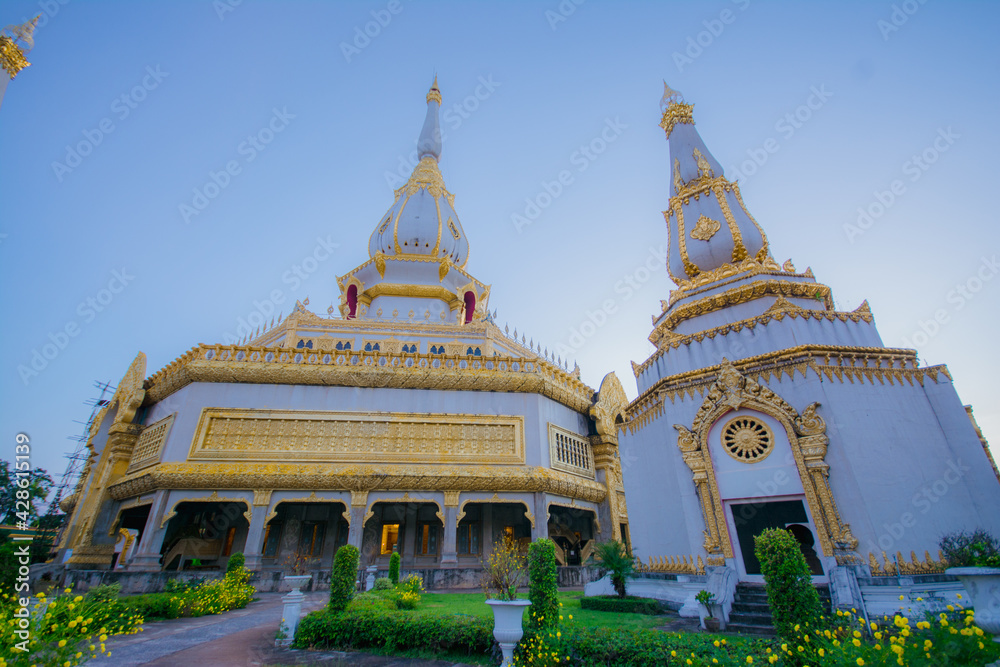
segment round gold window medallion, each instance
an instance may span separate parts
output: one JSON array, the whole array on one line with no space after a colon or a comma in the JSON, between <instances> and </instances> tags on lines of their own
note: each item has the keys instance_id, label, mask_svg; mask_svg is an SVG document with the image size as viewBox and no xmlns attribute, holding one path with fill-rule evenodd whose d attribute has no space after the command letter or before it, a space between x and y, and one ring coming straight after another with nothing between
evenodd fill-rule
<instances>
[{"instance_id":1,"label":"round gold window medallion","mask_svg":"<svg viewBox=\"0 0 1000 667\"><path fill-rule=\"evenodd\" d=\"M745 463L754 463L762 460L768 456L773 448L773 436L769 428L762 422L752 417L742 416L733 419L724 426L722 437L723 448L734 458Z\"/></svg>"}]
</instances>

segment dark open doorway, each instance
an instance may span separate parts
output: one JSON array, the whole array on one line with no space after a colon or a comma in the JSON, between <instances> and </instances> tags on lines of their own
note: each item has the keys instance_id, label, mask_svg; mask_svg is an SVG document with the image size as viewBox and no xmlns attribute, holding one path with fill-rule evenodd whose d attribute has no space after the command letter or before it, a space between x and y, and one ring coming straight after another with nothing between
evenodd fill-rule
<instances>
[{"instance_id":1,"label":"dark open doorway","mask_svg":"<svg viewBox=\"0 0 1000 667\"><path fill-rule=\"evenodd\" d=\"M748 575L761 575L760 564L754 553L754 538L768 528L783 528L789 530L797 540L813 575L822 576L824 572L815 548L815 539L808 525L808 519L803 502L799 500L785 501L742 503L730 504L745 570Z\"/></svg>"}]
</instances>

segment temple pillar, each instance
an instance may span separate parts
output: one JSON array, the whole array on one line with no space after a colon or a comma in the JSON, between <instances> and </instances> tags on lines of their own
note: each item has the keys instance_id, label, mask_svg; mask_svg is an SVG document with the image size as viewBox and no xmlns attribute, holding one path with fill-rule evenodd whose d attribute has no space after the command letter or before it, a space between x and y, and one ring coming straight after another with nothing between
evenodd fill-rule
<instances>
[{"instance_id":1,"label":"temple pillar","mask_svg":"<svg viewBox=\"0 0 1000 667\"><path fill-rule=\"evenodd\" d=\"M366 515L368 491L351 491L351 503L349 520L348 543L361 551L363 542Z\"/></svg>"},{"instance_id":2,"label":"temple pillar","mask_svg":"<svg viewBox=\"0 0 1000 667\"><path fill-rule=\"evenodd\" d=\"M489 503L485 503L481 506L482 522L482 546L483 560L487 561L492 553L493 547L493 520L492 513L493 506Z\"/></svg>"},{"instance_id":3,"label":"temple pillar","mask_svg":"<svg viewBox=\"0 0 1000 667\"><path fill-rule=\"evenodd\" d=\"M457 535L459 492L447 490L444 494L445 501L444 506L444 522L443 539L440 562L442 566L453 566L457 564Z\"/></svg>"},{"instance_id":4,"label":"temple pillar","mask_svg":"<svg viewBox=\"0 0 1000 667\"><path fill-rule=\"evenodd\" d=\"M157 571L161 569L160 559L162 546L166 533L166 524L161 528L163 517L167 509L167 502L169 495L169 491L159 490L154 493L153 501L147 520L135 552L130 563L126 566L129 571Z\"/></svg>"},{"instance_id":5,"label":"temple pillar","mask_svg":"<svg viewBox=\"0 0 1000 667\"><path fill-rule=\"evenodd\" d=\"M400 549L401 553L401 565L408 567L412 567L415 562L415 555L419 552L420 537L417 530L417 506L409 503L405 506L404 516L405 546Z\"/></svg>"},{"instance_id":6,"label":"temple pillar","mask_svg":"<svg viewBox=\"0 0 1000 667\"><path fill-rule=\"evenodd\" d=\"M253 504L251 508L251 517L244 547L245 567L249 570L259 570L262 565L263 538L270 507L271 490L254 490Z\"/></svg>"},{"instance_id":7,"label":"temple pillar","mask_svg":"<svg viewBox=\"0 0 1000 667\"><path fill-rule=\"evenodd\" d=\"M546 495L540 491L534 494L533 500L535 523L531 531L531 537L533 541L540 538L548 538L548 514L546 504Z\"/></svg>"}]
</instances>

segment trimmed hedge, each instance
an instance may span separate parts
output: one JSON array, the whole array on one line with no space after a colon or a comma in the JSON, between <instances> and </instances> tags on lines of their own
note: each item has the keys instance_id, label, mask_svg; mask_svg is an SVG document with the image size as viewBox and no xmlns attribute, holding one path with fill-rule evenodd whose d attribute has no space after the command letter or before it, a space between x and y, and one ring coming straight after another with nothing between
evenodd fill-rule
<instances>
[{"instance_id":1,"label":"trimmed hedge","mask_svg":"<svg viewBox=\"0 0 1000 667\"><path fill-rule=\"evenodd\" d=\"M811 572L797 541L789 531L778 528L765 530L755 537L755 554L760 562L773 623L778 636L793 644L799 634L799 628L815 629L819 624L822 614L822 608L817 591L812 582Z\"/></svg>"},{"instance_id":2,"label":"trimmed hedge","mask_svg":"<svg viewBox=\"0 0 1000 667\"><path fill-rule=\"evenodd\" d=\"M582 608L597 611L644 614L645 615L656 615L661 613L661 608L657 600L630 596L623 598L615 596L598 596L594 597L584 597L580 599Z\"/></svg>"},{"instance_id":3,"label":"trimmed hedge","mask_svg":"<svg viewBox=\"0 0 1000 667\"><path fill-rule=\"evenodd\" d=\"M345 609L353 597L355 590L355 583L358 577L359 559L359 550L351 544L340 546L335 555L332 570L329 593L329 608L334 611L341 611Z\"/></svg>"},{"instance_id":4,"label":"trimmed hedge","mask_svg":"<svg viewBox=\"0 0 1000 667\"><path fill-rule=\"evenodd\" d=\"M353 609L335 613L327 609L311 613L301 620L292 648L342 649L360 649L373 647L389 651L398 650L423 649L441 653L454 652L488 655L493 647L493 620L489 618L460 615L427 615L387 610L374 605L361 609Z\"/></svg>"},{"instance_id":5,"label":"trimmed hedge","mask_svg":"<svg viewBox=\"0 0 1000 667\"><path fill-rule=\"evenodd\" d=\"M390 557L388 575L389 581L394 585L399 584L400 568L400 563L401 559L399 553L394 551Z\"/></svg>"},{"instance_id":6,"label":"trimmed hedge","mask_svg":"<svg viewBox=\"0 0 1000 667\"><path fill-rule=\"evenodd\" d=\"M556 627L559 623L558 580L555 552L555 542L546 538L540 538L531 543L528 552L529 582L529 597L531 601L527 630Z\"/></svg>"},{"instance_id":7,"label":"trimmed hedge","mask_svg":"<svg viewBox=\"0 0 1000 667\"><path fill-rule=\"evenodd\" d=\"M697 633L671 633L648 629L602 628L588 628L564 632L562 638L574 660L572 664L599 666L662 667L666 665L683 665L687 664L704 665L747 665L745 659L749 652L757 655L759 661L752 664L768 664L761 657L772 643L766 639L741 637L728 639L725 643L711 641L714 637ZM694 652L699 657L689 664L684 660ZM719 663L712 663L713 657Z\"/></svg>"}]
</instances>

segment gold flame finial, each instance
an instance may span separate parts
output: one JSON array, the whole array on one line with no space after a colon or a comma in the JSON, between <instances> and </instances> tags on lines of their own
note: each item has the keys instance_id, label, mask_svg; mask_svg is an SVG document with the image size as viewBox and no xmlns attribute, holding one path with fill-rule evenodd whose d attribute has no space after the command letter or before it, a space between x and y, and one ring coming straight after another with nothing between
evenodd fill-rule
<instances>
[{"instance_id":1,"label":"gold flame finial","mask_svg":"<svg viewBox=\"0 0 1000 667\"><path fill-rule=\"evenodd\" d=\"M679 123L688 124L694 124L692 115L693 105L685 103L681 93L673 89L664 81L664 93L661 99L660 104L662 115L660 126L665 130L668 138L674 126Z\"/></svg>"},{"instance_id":2,"label":"gold flame finial","mask_svg":"<svg viewBox=\"0 0 1000 667\"><path fill-rule=\"evenodd\" d=\"M433 100L438 102L439 106L442 102L442 98L441 93L438 87L437 76L435 75L434 81L426 97L426 101L429 103Z\"/></svg>"},{"instance_id":3,"label":"gold flame finial","mask_svg":"<svg viewBox=\"0 0 1000 667\"><path fill-rule=\"evenodd\" d=\"M23 24L6 26L0 33L0 67L6 71L12 80L24 68L30 65L24 56L34 47L33 32L41 15L37 15L34 19Z\"/></svg>"},{"instance_id":4,"label":"gold flame finial","mask_svg":"<svg viewBox=\"0 0 1000 667\"><path fill-rule=\"evenodd\" d=\"M660 103L661 112L665 112L670 104L679 102L683 102L683 95L678 91L671 88L664 79L664 93Z\"/></svg>"}]
</instances>

